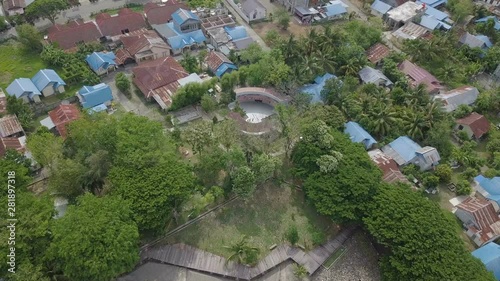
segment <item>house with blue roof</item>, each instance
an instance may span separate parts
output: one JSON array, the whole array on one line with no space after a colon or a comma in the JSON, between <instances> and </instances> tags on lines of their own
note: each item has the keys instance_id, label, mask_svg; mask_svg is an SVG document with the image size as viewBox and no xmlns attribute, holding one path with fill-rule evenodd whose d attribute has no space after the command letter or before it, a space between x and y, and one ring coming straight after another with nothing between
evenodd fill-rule
<instances>
[{"instance_id":1,"label":"house with blue roof","mask_svg":"<svg viewBox=\"0 0 500 281\"><path fill-rule=\"evenodd\" d=\"M92 54L88 55L87 55L86 59L85 59L90 68L98 75L102 75L107 74L111 71L115 70L117 66L117 64L115 61L116 58L114 53L112 52L93 52Z\"/></svg>"},{"instance_id":2,"label":"house with blue roof","mask_svg":"<svg viewBox=\"0 0 500 281\"><path fill-rule=\"evenodd\" d=\"M475 23L485 23L489 20L493 20L494 22L494 26L495 30L499 31L500 29L500 20L495 16L489 16L482 18L475 21Z\"/></svg>"},{"instance_id":3,"label":"house with blue roof","mask_svg":"<svg viewBox=\"0 0 500 281\"><path fill-rule=\"evenodd\" d=\"M380 0L375 0L371 6L371 14L375 16L382 17L391 9L392 9L392 6Z\"/></svg>"},{"instance_id":4,"label":"house with blue roof","mask_svg":"<svg viewBox=\"0 0 500 281\"><path fill-rule=\"evenodd\" d=\"M64 93L65 90L64 87L66 84L58 74L54 70L50 69L42 69L36 73L34 77L31 79L36 88L41 92L44 97L52 95L56 93Z\"/></svg>"},{"instance_id":5,"label":"house with blue roof","mask_svg":"<svg viewBox=\"0 0 500 281\"><path fill-rule=\"evenodd\" d=\"M206 63L209 69L219 78L223 76L225 74L237 69L237 66L226 57L223 53L216 51L212 51L207 55L206 62Z\"/></svg>"},{"instance_id":6,"label":"house with blue roof","mask_svg":"<svg viewBox=\"0 0 500 281\"><path fill-rule=\"evenodd\" d=\"M326 15L326 19L328 20L332 20L339 19L343 18L348 14L347 9L342 3L333 3L335 4L328 5L324 7L324 14Z\"/></svg>"},{"instance_id":7,"label":"house with blue roof","mask_svg":"<svg viewBox=\"0 0 500 281\"><path fill-rule=\"evenodd\" d=\"M447 3L447 0L419 0L419 2L424 3L425 3L427 7L429 7L436 8L441 6Z\"/></svg>"},{"instance_id":8,"label":"house with blue roof","mask_svg":"<svg viewBox=\"0 0 500 281\"><path fill-rule=\"evenodd\" d=\"M487 178L482 175L479 175L474 178L476 184L474 188L476 191L476 196L492 201L496 203L495 208L498 211L500 204L500 177Z\"/></svg>"},{"instance_id":9,"label":"house with blue roof","mask_svg":"<svg viewBox=\"0 0 500 281\"><path fill-rule=\"evenodd\" d=\"M468 32L466 32L460 37L459 41L461 44L469 46L471 48L479 48L484 51L485 51L492 47L494 45L493 44L487 36L479 34L478 35L474 35Z\"/></svg>"},{"instance_id":10,"label":"house with blue roof","mask_svg":"<svg viewBox=\"0 0 500 281\"><path fill-rule=\"evenodd\" d=\"M40 100L41 93L31 80L27 78L18 78L13 81L6 89L7 94L15 97L19 99L19 98L23 99L27 103L31 101L38 103Z\"/></svg>"},{"instance_id":11,"label":"house with blue roof","mask_svg":"<svg viewBox=\"0 0 500 281\"><path fill-rule=\"evenodd\" d=\"M431 169L439 164L440 156L438 152L435 148L428 146L422 147L407 136L401 136L387 145L381 149L385 154L395 160L398 166L405 166L410 164L414 164L419 167L421 171L425 171Z\"/></svg>"},{"instance_id":12,"label":"house with blue roof","mask_svg":"<svg viewBox=\"0 0 500 281\"><path fill-rule=\"evenodd\" d=\"M172 22L158 25L152 25L153 29L169 44L172 49L171 51L173 55L178 55L191 49L201 47L207 39L201 29L201 22L198 16L190 11L182 9L179 9L172 14Z\"/></svg>"},{"instance_id":13,"label":"house with blue roof","mask_svg":"<svg viewBox=\"0 0 500 281\"><path fill-rule=\"evenodd\" d=\"M300 92L308 94L312 97L311 102L312 103L318 103L318 102L322 103L321 93L324 87L327 80L334 78L334 79L338 79L335 75L328 73L327 73L322 76L317 76L315 79L313 84L309 84L304 86L300 88Z\"/></svg>"},{"instance_id":14,"label":"house with blue roof","mask_svg":"<svg viewBox=\"0 0 500 281\"><path fill-rule=\"evenodd\" d=\"M77 96L79 99L81 104L84 109L89 109L95 112L97 111L101 111L111 104L111 102L113 99L111 88L106 83L103 83L92 86L84 86L78 91Z\"/></svg>"},{"instance_id":15,"label":"house with blue roof","mask_svg":"<svg viewBox=\"0 0 500 281\"><path fill-rule=\"evenodd\" d=\"M371 149L377 142L372 136L357 123L352 121L350 121L345 124L345 128L344 133L348 135L353 143L362 143L366 150L367 150Z\"/></svg>"},{"instance_id":16,"label":"house with blue roof","mask_svg":"<svg viewBox=\"0 0 500 281\"><path fill-rule=\"evenodd\" d=\"M500 246L494 242L490 242L472 252L472 255L480 260L485 266L488 271L492 272L497 280L500 280Z\"/></svg>"},{"instance_id":17,"label":"house with blue roof","mask_svg":"<svg viewBox=\"0 0 500 281\"><path fill-rule=\"evenodd\" d=\"M226 32L228 35L230 40L234 40L232 41L239 40L245 38L249 37L248 36L246 28L243 26L237 26L231 27L225 26L227 27L223 27Z\"/></svg>"}]
</instances>

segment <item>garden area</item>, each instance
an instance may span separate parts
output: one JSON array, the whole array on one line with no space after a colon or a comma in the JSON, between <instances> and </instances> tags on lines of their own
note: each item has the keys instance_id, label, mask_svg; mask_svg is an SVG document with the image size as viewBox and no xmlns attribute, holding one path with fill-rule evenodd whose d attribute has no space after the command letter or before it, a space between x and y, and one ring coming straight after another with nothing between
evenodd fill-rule
<instances>
[{"instance_id":1,"label":"garden area","mask_svg":"<svg viewBox=\"0 0 500 281\"><path fill-rule=\"evenodd\" d=\"M258 248L260 254L258 259L265 257L270 251L271 246L287 243L293 228L297 230L298 237L296 245L308 250L325 241L328 237L336 233L337 229L333 222L329 219L318 215L314 208L307 203L302 192L285 185L281 186L269 182L256 190L253 197L245 201L239 199L219 210L167 240L168 243L185 243L216 254L227 257L233 253L226 247L240 241L242 237L247 236L249 245Z\"/></svg>"},{"instance_id":2,"label":"garden area","mask_svg":"<svg viewBox=\"0 0 500 281\"><path fill-rule=\"evenodd\" d=\"M13 40L0 44L0 61L2 62L0 65L0 87L4 89L15 79L22 77L30 78L36 74L41 69L47 68L47 64L45 64L37 53L26 51L21 44Z\"/></svg>"}]
</instances>

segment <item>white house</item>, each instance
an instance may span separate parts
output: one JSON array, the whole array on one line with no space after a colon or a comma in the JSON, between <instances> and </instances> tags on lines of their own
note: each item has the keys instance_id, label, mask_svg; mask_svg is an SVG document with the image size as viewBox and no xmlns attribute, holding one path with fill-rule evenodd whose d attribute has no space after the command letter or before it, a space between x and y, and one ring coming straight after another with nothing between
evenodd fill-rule
<instances>
[{"instance_id":1,"label":"white house","mask_svg":"<svg viewBox=\"0 0 500 281\"><path fill-rule=\"evenodd\" d=\"M267 12L266 8L258 1L260 0L247 0L242 3L242 4L241 8L243 12L247 17L250 22L253 21L264 19L266 18Z\"/></svg>"}]
</instances>

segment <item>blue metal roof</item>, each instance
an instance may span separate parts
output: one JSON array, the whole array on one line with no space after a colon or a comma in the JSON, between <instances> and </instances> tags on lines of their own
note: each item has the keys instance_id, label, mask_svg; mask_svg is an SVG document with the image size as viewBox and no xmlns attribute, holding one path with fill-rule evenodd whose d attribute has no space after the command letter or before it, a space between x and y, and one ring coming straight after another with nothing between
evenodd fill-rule
<instances>
[{"instance_id":1,"label":"blue metal roof","mask_svg":"<svg viewBox=\"0 0 500 281\"><path fill-rule=\"evenodd\" d=\"M434 17L436 19L441 21L446 19L450 16L448 14L432 7L432 6L427 5L424 14ZM423 3L420 1L415 2L418 4L419 4Z\"/></svg>"},{"instance_id":2,"label":"blue metal roof","mask_svg":"<svg viewBox=\"0 0 500 281\"><path fill-rule=\"evenodd\" d=\"M174 49L181 49L192 44L197 43L199 44L207 40L206 38L202 31L203 30L198 30L186 33L178 32L175 28L173 23L168 23L164 25L173 33L167 34L160 34L167 39L168 44ZM170 34L175 34L177 35L170 36Z\"/></svg>"},{"instance_id":3,"label":"blue metal roof","mask_svg":"<svg viewBox=\"0 0 500 281\"><path fill-rule=\"evenodd\" d=\"M402 158L405 162L409 162L411 160L416 156L416 152L420 150L421 150L421 146L408 137L406 136L401 136L389 144L391 148L395 150Z\"/></svg>"},{"instance_id":4,"label":"blue metal roof","mask_svg":"<svg viewBox=\"0 0 500 281\"><path fill-rule=\"evenodd\" d=\"M105 104L101 104L99 105L98 105L94 107L90 108L89 112L90 114L95 113L101 112L107 110L107 106Z\"/></svg>"},{"instance_id":5,"label":"blue metal roof","mask_svg":"<svg viewBox=\"0 0 500 281\"><path fill-rule=\"evenodd\" d=\"M475 177L475 181L479 184L479 186L485 190L488 194L484 195L487 198L491 200L496 201L500 206L500 177L488 178L487 178L482 175L478 175L480 176Z\"/></svg>"},{"instance_id":6,"label":"blue metal roof","mask_svg":"<svg viewBox=\"0 0 500 281\"><path fill-rule=\"evenodd\" d=\"M237 66L232 63L230 63L224 62L219 66L215 72L216 76L220 78L221 77L228 71L237 70Z\"/></svg>"},{"instance_id":7,"label":"blue metal roof","mask_svg":"<svg viewBox=\"0 0 500 281\"><path fill-rule=\"evenodd\" d=\"M484 42L487 48L491 48L493 45L493 44L487 36L483 35L476 35L475 37L480 40Z\"/></svg>"},{"instance_id":8,"label":"blue metal roof","mask_svg":"<svg viewBox=\"0 0 500 281\"><path fill-rule=\"evenodd\" d=\"M324 74L326 75L316 77L314 81L316 82L314 84L310 84L303 86L300 90L301 92L306 93L312 96L312 98L311 102L314 103L322 102L321 96L321 92L323 89L327 80L328 80L332 78L338 79L335 75L328 73Z\"/></svg>"},{"instance_id":9,"label":"blue metal roof","mask_svg":"<svg viewBox=\"0 0 500 281\"><path fill-rule=\"evenodd\" d=\"M329 17L341 15L347 13L347 9L341 4L335 4L333 5L329 5L325 7L325 14Z\"/></svg>"},{"instance_id":10,"label":"blue metal roof","mask_svg":"<svg viewBox=\"0 0 500 281\"><path fill-rule=\"evenodd\" d=\"M50 69L44 69L42 70L41 70L31 79L33 83L37 88L40 92L41 91L47 87L50 83L54 83L53 87L56 88L60 86L61 85L67 85L54 70Z\"/></svg>"},{"instance_id":11,"label":"blue metal roof","mask_svg":"<svg viewBox=\"0 0 500 281\"><path fill-rule=\"evenodd\" d=\"M92 86L83 86L78 92L82 98L82 107L86 109L94 107L105 103L112 100L113 98L112 94L111 89L106 83L102 83Z\"/></svg>"},{"instance_id":12,"label":"blue metal roof","mask_svg":"<svg viewBox=\"0 0 500 281\"><path fill-rule=\"evenodd\" d=\"M488 21L489 19L493 19L495 23L494 27L496 30L500 30L500 22L496 16L489 16L482 18L475 21L475 23L483 23Z\"/></svg>"},{"instance_id":13,"label":"blue metal roof","mask_svg":"<svg viewBox=\"0 0 500 281\"><path fill-rule=\"evenodd\" d=\"M421 18L420 25L421 25L431 30L434 30L442 25L441 21L438 20L433 17L427 15L423 15Z\"/></svg>"},{"instance_id":14,"label":"blue metal roof","mask_svg":"<svg viewBox=\"0 0 500 281\"><path fill-rule=\"evenodd\" d=\"M488 271L493 272L496 279L500 281L500 245L493 242L484 245L480 248L472 252L473 256L481 260L486 267Z\"/></svg>"},{"instance_id":15,"label":"blue metal roof","mask_svg":"<svg viewBox=\"0 0 500 281\"><path fill-rule=\"evenodd\" d=\"M371 9L372 9L384 15L385 14L392 8L390 5L379 0L377 0L371 5Z\"/></svg>"},{"instance_id":16,"label":"blue metal roof","mask_svg":"<svg viewBox=\"0 0 500 281\"><path fill-rule=\"evenodd\" d=\"M31 99L33 96L42 94L40 92L30 79L26 78L18 78L13 81L6 89L7 93L12 96L19 98L26 95Z\"/></svg>"},{"instance_id":17,"label":"blue metal roof","mask_svg":"<svg viewBox=\"0 0 500 281\"><path fill-rule=\"evenodd\" d=\"M172 14L172 18L174 22L175 22L179 25L183 24L185 22L190 19L197 20L199 20L199 17L190 11L180 8Z\"/></svg>"},{"instance_id":18,"label":"blue metal roof","mask_svg":"<svg viewBox=\"0 0 500 281\"><path fill-rule=\"evenodd\" d=\"M110 52L93 52L92 54L88 55L87 54L86 61L89 65L94 71L98 71L100 68L105 69L112 65L116 65L114 53Z\"/></svg>"},{"instance_id":19,"label":"blue metal roof","mask_svg":"<svg viewBox=\"0 0 500 281\"><path fill-rule=\"evenodd\" d=\"M246 31L245 27L241 26L237 26L233 27L224 27L225 30L231 38L233 40L237 40L242 39L248 37L247 31Z\"/></svg>"},{"instance_id":20,"label":"blue metal roof","mask_svg":"<svg viewBox=\"0 0 500 281\"><path fill-rule=\"evenodd\" d=\"M377 143L377 141L366 131L357 123L352 121L350 121L345 124L345 128L344 133L349 135L352 142L358 143L362 143L365 147L367 149L371 148L373 145Z\"/></svg>"}]
</instances>

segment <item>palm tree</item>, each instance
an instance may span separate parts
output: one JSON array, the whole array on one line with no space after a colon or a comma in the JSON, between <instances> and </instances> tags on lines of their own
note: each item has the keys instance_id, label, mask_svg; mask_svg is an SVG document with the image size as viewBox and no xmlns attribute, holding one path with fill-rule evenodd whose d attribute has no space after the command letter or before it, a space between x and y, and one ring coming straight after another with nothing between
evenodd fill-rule
<instances>
[{"instance_id":1,"label":"palm tree","mask_svg":"<svg viewBox=\"0 0 500 281\"><path fill-rule=\"evenodd\" d=\"M379 137L383 137L388 135L394 123L398 121L397 113L392 106L383 103L379 103L374 106L371 109L363 118L364 122L368 125L372 132Z\"/></svg>"},{"instance_id":2,"label":"palm tree","mask_svg":"<svg viewBox=\"0 0 500 281\"><path fill-rule=\"evenodd\" d=\"M241 239L241 240L234 244L229 246L224 246L224 248L229 249L232 254L228 257L227 261L234 261L240 264L247 263L248 263L248 258L256 255L260 252L258 248L249 246L248 243L248 238L245 234Z\"/></svg>"},{"instance_id":3,"label":"palm tree","mask_svg":"<svg viewBox=\"0 0 500 281\"><path fill-rule=\"evenodd\" d=\"M408 135L413 139L417 138L419 139L423 139L424 133L428 128L428 123L423 113L414 111L412 110L408 110L403 116L403 121L404 127Z\"/></svg>"}]
</instances>

